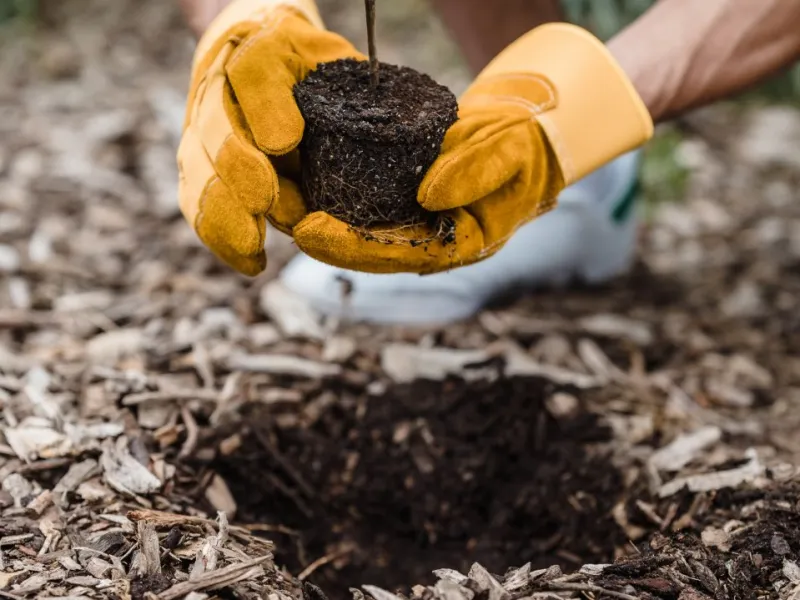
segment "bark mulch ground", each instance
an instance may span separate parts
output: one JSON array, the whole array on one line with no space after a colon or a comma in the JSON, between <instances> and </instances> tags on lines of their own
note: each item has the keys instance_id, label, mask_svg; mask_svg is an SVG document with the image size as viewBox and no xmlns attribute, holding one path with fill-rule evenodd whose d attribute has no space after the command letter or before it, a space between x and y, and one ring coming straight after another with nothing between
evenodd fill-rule
<instances>
[{"instance_id":1,"label":"bark mulch ground","mask_svg":"<svg viewBox=\"0 0 800 600\"><path fill-rule=\"evenodd\" d=\"M630 273L602 288L541 292L490 308L474 319L444 329L373 328L320 319L278 285L273 275L295 252L289 240L270 234L270 270L255 281L235 276L203 249L176 209L176 154L191 45L171 2L44 2L45 20L34 30L0 37L0 598L183 599L217 598L426 600L800 598L799 490L800 296L799 114L794 108L720 106L682 121L677 156L688 177L685 194L655 209L641 235L639 260ZM322 7L341 25L353 9L361 28L361 4L329 2ZM427 23L425 13L410 12L402 19L408 32ZM398 52L386 43L387 61Z\"/></svg>"}]
</instances>

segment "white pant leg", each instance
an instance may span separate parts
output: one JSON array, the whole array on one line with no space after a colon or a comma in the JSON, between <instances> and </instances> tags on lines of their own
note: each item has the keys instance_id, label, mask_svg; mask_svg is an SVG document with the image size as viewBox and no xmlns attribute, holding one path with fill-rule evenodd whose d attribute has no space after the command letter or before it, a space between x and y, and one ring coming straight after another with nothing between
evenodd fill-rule
<instances>
[{"instance_id":1,"label":"white pant leg","mask_svg":"<svg viewBox=\"0 0 800 600\"><path fill-rule=\"evenodd\" d=\"M302 255L295 257L281 274L280 280L289 290L301 296L320 312L347 320L391 324L419 324L448 322L472 316L495 297L515 289L521 290L563 284L576 278L591 282L602 282L623 272L631 262L635 248L637 220L633 213L618 221L614 217L620 204L625 202L638 179L640 151L622 156L563 191L556 209L521 228L498 253L484 261L447 272L424 276L406 273L382 275L360 273L335 268ZM344 289L349 288L349 295L345 298Z\"/></svg>"}]
</instances>

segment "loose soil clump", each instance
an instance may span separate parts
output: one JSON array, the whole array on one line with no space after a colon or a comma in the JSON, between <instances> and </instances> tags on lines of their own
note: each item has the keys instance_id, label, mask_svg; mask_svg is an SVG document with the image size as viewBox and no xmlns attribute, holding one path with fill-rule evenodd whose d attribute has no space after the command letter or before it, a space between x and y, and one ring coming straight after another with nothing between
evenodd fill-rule
<instances>
[{"instance_id":1,"label":"loose soil clump","mask_svg":"<svg viewBox=\"0 0 800 600\"><path fill-rule=\"evenodd\" d=\"M458 104L454 94L428 76L407 67L382 64L379 86L371 87L369 62L343 59L320 65L295 87L294 94L307 126L300 148L302 163L302 188L310 210L326 212L355 227L367 228L379 225L399 225L436 224L438 215L422 209L417 200L418 187L439 153L446 131L457 119Z\"/></svg>"},{"instance_id":2,"label":"loose soil clump","mask_svg":"<svg viewBox=\"0 0 800 600\"><path fill-rule=\"evenodd\" d=\"M555 419L544 408L553 386L540 379L513 379L481 384L452 380L444 383L422 382L396 387L383 396L331 407L311 427L280 428L266 411L250 416L240 451L217 459L212 468L225 474L240 507L239 520L280 525L289 536L273 530L268 535L277 542L278 561L296 572L320 556L337 556L334 564L320 569L309 579L333 598L350 598L348 588L363 583L407 590L411 583L433 583L432 571L444 565L467 570L473 560L498 571L522 559L544 568L556 563L574 569L586 562L609 560L615 547L626 542L611 513L623 487L621 477L600 448L611 435L595 415L581 411L568 418Z\"/></svg>"}]
</instances>

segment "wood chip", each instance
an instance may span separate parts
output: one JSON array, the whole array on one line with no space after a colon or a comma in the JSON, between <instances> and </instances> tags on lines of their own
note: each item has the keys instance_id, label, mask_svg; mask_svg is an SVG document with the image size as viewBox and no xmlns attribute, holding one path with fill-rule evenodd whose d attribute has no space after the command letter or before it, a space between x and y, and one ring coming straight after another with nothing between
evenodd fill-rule
<instances>
[{"instance_id":1,"label":"wood chip","mask_svg":"<svg viewBox=\"0 0 800 600\"><path fill-rule=\"evenodd\" d=\"M227 367L232 370L280 375L286 375L316 379L331 377L341 374L342 368L338 365L315 361L294 356L274 354L253 354L237 353L230 356L227 361Z\"/></svg>"},{"instance_id":2,"label":"wood chip","mask_svg":"<svg viewBox=\"0 0 800 600\"><path fill-rule=\"evenodd\" d=\"M22 507L26 500L30 499L34 493L34 486L26 479L17 473L13 473L2 480L2 489L13 498L15 507Z\"/></svg>"},{"instance_id":3,"label":"wood chip","mask_svg":"<svg viewBox=\"0 0 800 600\"><path fill-rule=\"evenodd\" d=\"M693 492L704 492L717 490L729 487L733 488L744 483L753 481L764 474L765 468L758 458L754 450L748 450L747 455L749 459L747 463L740 467L728 470L682 477L677 478L662 486L659 490L659 496L663 498L673 495L685 488Z\"/></svg>"},{"instance_id":4,"label":"wood chip","mask_svg":"<svg viewBox=\"0 0 800 600\"><path fill-rule=\"evenodd\" d=\"M158 537L154 526L146 521L140 521L136 523L137 531L137 535L142 559L137 566L137 572L144 575L153 575L161 572L160 546Z\"/></svg>"},{"instance_id":5,"label":"wood chip","mask_svg":"<svg viewBox=\"0 0 800 600\"><path fill-rule=\"evenodd\" d=\"M468 588L446 579L442 579L437 582L434 587L434 591L438 600L472 600L476 596L475 592Z\"/></svg>"},{"instance_id":6,"label":"wood chip","mask_svg":"<svg viewBox=\"0 0 800 600\"><path fill-rule=\"evenodd\" d=\"M559 392L547 398L546 405L549 413L557 419L567 418L577 413L580 408L579 400L573 395L561 392Z\"/></svg>"},{"instance_id":7,"label":"wood chip","mask_svg":"<svg viewBox=\"0 0 800 600\"><path fill-rule=\"evenodd\" d=\"M161 481L131 455L127 447L122 444L109 444L105 445L100 460L105 481L113 488L120 492L131 494L147 494L155 492L161 488ZM120 438L123 443L124 438Z\"/></svg>"},{"instance_id":8,"label":"wood chip","mask_svg":"<svg viewBox=\"0 0 800 600\"><path fill-rule=\"evenodd\" d=\"M22 427L4 428L3 433L8 443L19 458L26 461L56 456L66 456L72 450L72 444L68 437L52 428L41 426L20 426Z\"/></svg>"},{"instance_id":9,"label":"wood chip","mask_svg":"<svg viewBox=\"0 0 800 600\"><path fill-rule=\"evenodd\" d=\"M355 339L343 336L330 336L325 341L322 353L322 360L326 362L343 363L348 361L355 353L357 349L357 345Z\"/></svg>"},{"instance_id":10,"label":"wood chip","mask_svg":"<svg viewBox=\"0 0 800 600\"><path fill-rule=\"evenodd\" d=\"M605 564L587 564L580 567L579 573L590 577L597 577L601 576L604 570L611 565Z\"/></svg>"},{"instance_id":11,"label":"wood chip","mask_svg":"<svg viewBox=\"0 0 800 600\"><path fill-rule=\"evenodd\" d=\"M650 326L646 323L618 315L610 314L596 314L578 320L578 326L588 333L600 336L625 339L641 346L648 346L653 342L654 336Z\"/></svg>"},{"instance_id":12,"label":"wood chip","mask_svg":"<svg viewBox=\"0 0 800 600\"><path fill-rule=\"evenodd\" d=\"M144 332L140 329L132 328L106 332L97 336L90 340L86 348L87 357L94 364L114 365L122 359L141 351L144 347L145 341Z\"/></svg>"},{"instance_id":13,"label":"wood chip","mask_svg":"<svg viewBox=\"0 0 800 600\"><path fill-rule=\"evenodd\" d=\"M800 566L794 561L788 559L784 559L782 571L783 575L791 582L796 585L800 584Z\"/></svg>"},{"instance_id":14,"label":"wood chip","mask_svg":"<svg viewBox=\"0 0 800 600\"><path fill-rule=\"evenodd\" d=\"M123 398L122 403L126 406L133 406L145 403L168 402L196 400L214 402L218 402L220 397L220 393L216 391L203 388L197 388L195 389L178 389L162 390L155 392L144 392L132 394Z\"/></svg>"},{"instance_id":15,"label":"wood chip","mask_svg":"<svg viewBox=\"0 0 800 600\"><path fill-rule=\"evenodd\" d=\"M85 502L98 502L113 496L112 492L98 481L90 480L80 484L76 490L76 492Z\"/></svg>"},{"instance_id":16,"label":"wood chip","mask_svg":"<svg viewBox=\"0 0 800 600\"><path fill-rule=\"evenodd\" d=\"M755 401L755 396L753 392L739 388L735 386L715 378L712 378L707 381L705 386L707 394L715 404L731 407L742 408L747 408L752 406Z\"/></svg>"},{"instance_id":17,"label":"wood chip","mask_svg":"<svg viewBox=\"0 0 800 600\"><path fill-rule=\"evenodd\" d=\"M531 563L526 563L526 564L510 573L505 576L502 586L508 592L514 592L525 587L529 582L531 571Z\"/></svg>"},{"instance_id":18,"label":"wood chip","mask_svg":"<svg viewBox=\"0 0 800 600\"><path fill-rule=\"evenodd\" d=\"M579 356L591 373L593 373L600 381L607 382L611 381L624 382L627 378L626 374L613 364L597 343L589 339L584 338L579 341L577 347Z\"/></svg>"},{"instance_id":19,"label":"wood chip","mask_svg":"<svg viewBox=\"0 0 800 600\"><path fill-rule=\"evenodd\" d=\"M477 563L473 563L468 574L469 579L475 581L482 590L487 590L489 600L507 600L512 596L503 587L484 567Z\"/></svg>"},{"instance_id":20,"label":"wood chip","mask_svg":"<svg viewBox=\"0 0 800 600\"><path fill-rule=\"evenodd\" d=\"M512 350L506 354L506 365L504 371L506 375L513 377L540 377L558 384L575 386L580 389L586 389L603 386L604 381L595 376L573 371L556 366L542 363L535 360L521 350Z\"/></svg>"},{"instance_id":21,"label":"wood chip","mask_svg":"<svg viewBox=\"0 0 800 600\"><path fill-rule=\"evenodd\" d=\"M137 420L140 426L145 429L157 430L167 425L179 409L174 405L168 403L168 401L154 400L141 402L137 406ZM129 397L126 401L131 402Z\"/></svg>"},{"instance_id":22,"label":"wood chip","mask_svg":"<svg viewBox=\"0 0 800 600\"><path fill-rule=\"evenodd\" d=\"M312 339L324 339L326 333L320 323L320 317L310 306L306 300L290 291L279 281L275 280L267 284L262 290L260 301L261 308L278 326L286 337L298 337Z\"/></svg>"},{"instance_id":23,"label":"wood chip","mask_svg":"<svg viewBox=\"0 0 800 600\"><path fill-rule=\"evenodd\" d=\"M724 552L730 551L732 541L731 536L729 533L722 529L711 527L706 527L701 534L701 539L704 545L708 547L714 547L718 548Z\"/></svg>"},{"instance_id":24,"label":"wood chip","mask_svg":"<svg viewBox=\"0 0 800 600\"><path fill-rule=\"evenodd\" d=\"M214 590L238 582L258 577L263 571L261 565L270 559L270 556L264 556L233 564L216 570L204 573L192 581L178 583L157 595L160 600L177 600L192 592L203 590Z\"/></svg>"},{"instance_id":25,"label":"wood chip","mask_svg":"<svg viewBox=\"0 0 800 600\"><path fill-rule=\"evenodd\" d=\"M166 529L182 525L215 525L214 521L207 518L188 515L177 514L154 510L139 509L127 512L127 516L132 522L146 521L150 522L157 528Z\"/></svg>"},{"instance_id":26,"label":"wood chip","mask_svg":"<svg viewBox=\"0 0 800 600\"><path fill-rule=\"evenodd\" d=\"M43 490L32 500L27 504L26 509L34 516L41 517L45 511L47 511L53 503L53 493L49 490Z\"/></svg>"},{"instance_id":27,"label":"wood chip","mask_svg":"<svg viewBox=\"0 0 800 600\"><path fill-rule=\"evenodd\" d=\"M444 580L448 580L458 584L462 584L469 580L467 576L462 574L459 572L452 569L443 568L432 571L437 578Z\"/></svg>"},{"instance_id":28,"label":"wood chip","mask_svg":"<svg viewBox=\"0 0 800 600\"><path fill-rule=\"evenodd\" d=\"M93 556L85 566L86 570L93 576L98 579L104 579L110 572L113 568L113 565L109 562L97 556Z\"/></svg>"},{"instance_id":29,"label":"wood chip","mask_svg":"<svg viewBox=\"0 0 800 600\"><path fill-rule=\"evenodd\" d=\"M362 588L366 591L376 600L402 600L400 597L386 590L376 586L370 585L362 585Z\"/></svg>"},{"instance_id":30,"label":"wood chip","mask_svg":"<svg viewBox=\"0 0 800 600\"><path fill-rule=\"evenodd\" d=\"M668 445L658 450L649 458L650 467L664 471L678 471L698 457L701 453L721 440L722 432L718 426L707 426L690 433L681 435Z\"/></svg>"},{"instance_id":31,"label":"wood chip","mask_svg":"<svg viewBox=\"0 0 800 600\"><path fill-rule=\"evenodd\" d=\"M389 344L382 349L381 356L381 366L385 373L396 383L407 383L418 379L441 380L449 376L459 376L469 378L468 366L473 364L486 362L491 357L487 352L479 350L458 350L443 348L422 348L416 345L398 344Z\"/></svg>"},{"instance_id":32,"label":"wood chip","mask_svg":"<svg viewBox=\"0 0 800 600\"><path fill-rule=\"evenodd\" d=\"M0 547L4 547L13 546L26 542L34 538L33 534L21 534L15 535L3 536L0 540Z\"/></svg>"},{"instance_id":33,"label":"wood chip","mask_svg":"<svg viewBox=\"0 0 800 600\"><path fill-rule=\"evenodd\" d=\"M224 514L230 519L234 519L237 511L237 504L224 479L215 473L210 483L205 491L205 498L217 511Z\"/></svg>"}]
</instances>

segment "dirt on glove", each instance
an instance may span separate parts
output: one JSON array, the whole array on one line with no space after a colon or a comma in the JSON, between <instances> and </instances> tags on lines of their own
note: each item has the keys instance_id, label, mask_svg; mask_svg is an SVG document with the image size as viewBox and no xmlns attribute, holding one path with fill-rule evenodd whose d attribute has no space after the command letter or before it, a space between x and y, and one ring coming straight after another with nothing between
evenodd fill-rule
<instances>
[{"instance_id":1,"label":"dirt on glove","mask_svg":"<svg viewBox=\"0 0 800 600\"><path fill-rule=\"evenodd\" d=\"M458 103L452 92L426 75L407 67L381 64L379 85L374 89L370 82L369 62L344 59L320 65L294 88L295 98L307 125L300 148L302 164L302 189L311 211L324 211L355 227L366 228L382 225L431 225L445 237L451 233L436 215L423 209L417 201L418 189L425 175L439 154L446 131L457 119Z\"/></svg>"}]
</instances>

